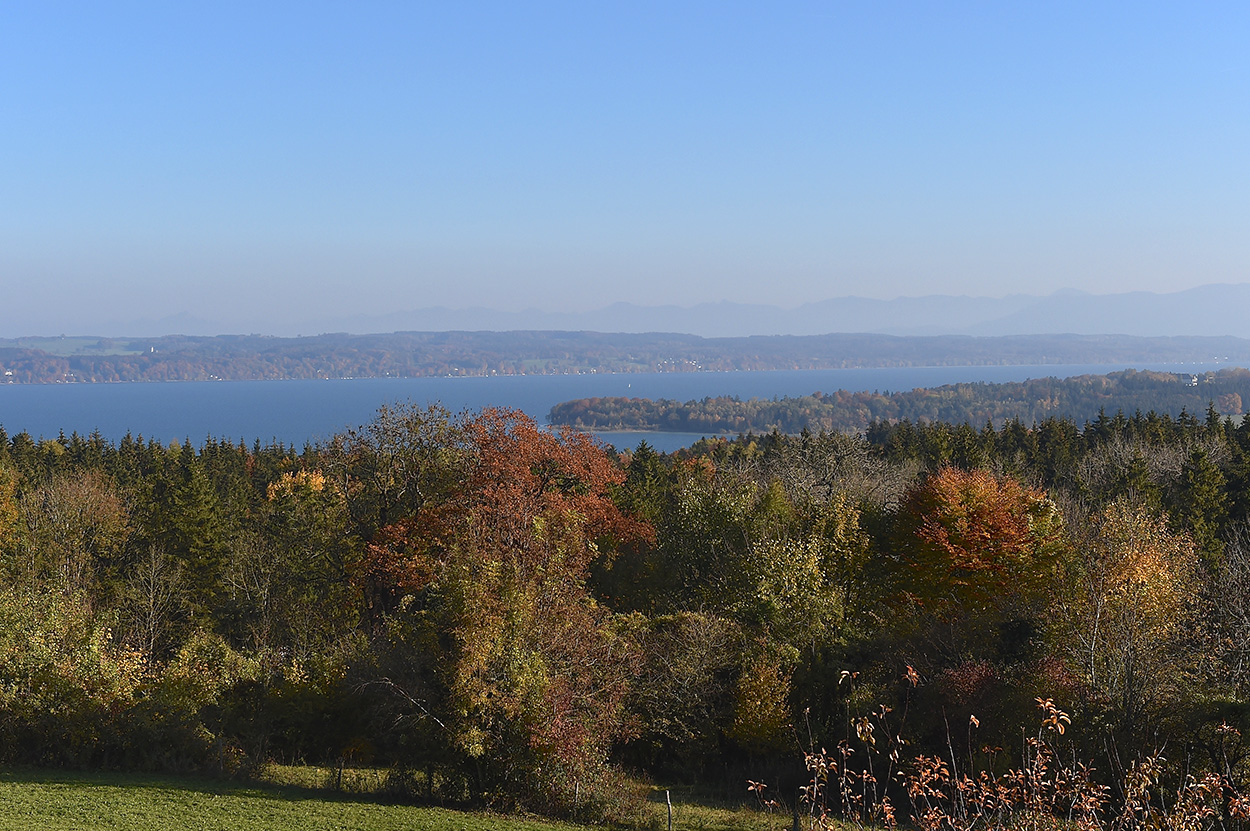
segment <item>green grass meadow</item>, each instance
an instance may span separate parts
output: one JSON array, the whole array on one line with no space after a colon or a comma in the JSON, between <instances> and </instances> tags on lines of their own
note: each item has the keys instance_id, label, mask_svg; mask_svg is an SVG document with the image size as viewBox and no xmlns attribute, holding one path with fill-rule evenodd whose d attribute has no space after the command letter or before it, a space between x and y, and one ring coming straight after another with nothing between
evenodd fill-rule
<instances>
[{"instance_id":1,"label":"green grass meadow","mask_svg":"<svg viewBox=\"0 0 1250 831\"><path fill-rule=\"evenodd\" d=\"M300 788L239 784L223 781L127 774L18 771L0 773L0 829L40 829L44 831L114 829L141 831L175 829L202 831L315 831L334 829L429 829L433 831L553 831L574 826L433 808L402 805L356 795L346 796Z\"/></svg>"},{"instance_id":2,"label":"green grass meadow","mask_svg":"<svg viewBox=\"0 0 1250 831\"><path fill-rule=\"evenodd\" d=\"M397 804L379 796L361 793L340 793L320 788L157 775L71 772L36 769L0 770L0 829L27 829L43 831L93 831L97 829L221 831L328 831L337 829L463 831L557 831L582 827L530 818ZM703 831L779 831L791 827L787 817L767 814L748 808L723 808L682 802L675 797L674 829ZM641 827L648 829L666 829L667 819L662 792L657 794ZM290 781L290 772L277 777Z\"/></svg>"}]
</instances>

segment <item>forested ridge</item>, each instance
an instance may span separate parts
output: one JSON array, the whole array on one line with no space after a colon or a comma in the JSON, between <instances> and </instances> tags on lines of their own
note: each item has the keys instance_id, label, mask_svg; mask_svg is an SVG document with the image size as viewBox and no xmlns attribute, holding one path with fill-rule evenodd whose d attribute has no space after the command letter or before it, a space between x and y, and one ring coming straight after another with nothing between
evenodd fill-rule
<instances>
[{"instance_id":1,"label":"forested ridge","mask_svg":"<svg viewBox=\"0 0 1250 831\"><path fill-rule=\"evenodd\" d=\"M813 813L886 823L908 815L923 828L955 828L934 810L1003 812L1018 793L1022 811L1147 829L1142 810L1181 793L1234 825L1250 769L1250 661L1250 421L1238 427L1211 408L1202 416L1106 411L1086 425L1063 419L984 425L876 421L861 435L817 431L707 440L672 456L645 447L616 456L581 433L547 433L517 411L460 414L396 405L360 428L304 449L205 440L200 446L74 436L40 441L0 434L0 752L7 763L233 773L269 760L388 767L399 786L413 770L426 774L408 797L513 807L591 819L629 818L631 781L659 778L790 800L807 780ZM952 796L959 773L971 778L974 804Z\"/></svg>"},{"instance_id":2,"label":"forested ridge","mask_svg":"<svg viewBox=\"0 0 1250 831\"><path fill-rule=\"evenodd\" d=\"M847 391L768 399L721 396L688 401L618 397L585 398L558 404L549 411L548 422L580 429L697 432L728 434L751 432L862 431L877 421L1000 423L1014 419L1030 424L1057 417L1083 422L1096 418L1101 410L1152 411L1177 416L1184 410L1201 412L1211 405L1224 415L1240 416L1244 401L1250 401L1250 371L1238 368L1196 374L1126 370L1105 375L1086 375L1060 379L1053 377L1001 383L962 383L897 392Z\"/></svg>"},{"instance_id":3,"label":"forested ridge","mask_svg":"<svg viewBox=\"0 0 1250 831\"><path fill-rule=\"evenodd\" d=\"M535 331L485 332L460 331L354 335L341 333L292 338L243 335L205 337L113 338L71 337L0 340L0 383L93 383L174 381L313 379L345 378L838 369L860 367L1070 364L1111 364L1230 361L1250 363L1250 340L1228 337L1154 337L1054 335L995 337L930 336L908 337L862 334L712 338L666 333L628 334Z\"/></svg>"}]
</instances>

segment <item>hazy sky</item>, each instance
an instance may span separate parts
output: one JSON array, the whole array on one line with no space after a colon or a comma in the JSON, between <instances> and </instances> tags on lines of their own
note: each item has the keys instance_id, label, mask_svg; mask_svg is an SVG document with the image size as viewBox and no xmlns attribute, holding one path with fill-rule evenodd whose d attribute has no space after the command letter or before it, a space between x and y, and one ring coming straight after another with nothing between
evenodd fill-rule
<instances>
[{"instance_id":1,"label":"hazy sky","mask_svg":"<svg viewBox=\"0 0 1250 831\"><path fill-rule=\"evenodd\" d=\"M1140 288L1161 291L1250 278L1250 3L1159 3L621 2L70 2L18 0L0 7L0 334L99 330L110 323L186 313L241 329L435 305L580 310L618 301L689 304L710 299L796 304L844 295L1047 293L1066 286L1102 293Z\"/></svg>"}]
</instances>

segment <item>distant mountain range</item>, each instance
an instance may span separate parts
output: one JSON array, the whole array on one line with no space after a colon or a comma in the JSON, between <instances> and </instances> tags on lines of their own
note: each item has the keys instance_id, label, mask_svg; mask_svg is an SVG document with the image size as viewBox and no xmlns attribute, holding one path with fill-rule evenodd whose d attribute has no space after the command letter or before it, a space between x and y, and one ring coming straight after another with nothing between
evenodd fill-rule
<instances>
[{"instance_id":1,"label":"distant mountain range","mask_svg":"<svg viewBox=\"0 0 1250 831\"><path fill-rule=\"evenodd\" d=\"M941 295L880 300L851 296L804 304L793 309L772 305L717 302L684 307L671 305L651 306L620 302L588 312L558 313L534 309L510 311L481 308L457 309L438 307L371 315L321 319L299 326L299 330L264 332L284 336L330 332L371 333L406 331L587 331L625 333L665 332L717 337L859 333L902 335L939 335L1116 334L1148 337L1217 335L1250 338L1250 283L1208 285L1173 293L1134 292L1098 295L1069 290L1045 296L1015 295L1000 298ZM203 320L184 314L164 319L113 323L107 329L124 336L153 336L165 334L207 335L241 331L237 325Z\"/></svg>"}]
</instances>

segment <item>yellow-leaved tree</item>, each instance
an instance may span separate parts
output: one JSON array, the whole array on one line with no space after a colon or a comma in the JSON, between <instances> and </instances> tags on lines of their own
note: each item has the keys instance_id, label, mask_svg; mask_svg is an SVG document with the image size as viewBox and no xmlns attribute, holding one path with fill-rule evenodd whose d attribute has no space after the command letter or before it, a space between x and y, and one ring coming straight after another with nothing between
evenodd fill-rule
<instances>
[{"instance_id":1,"label":"yellow-leaved tree","mask_svg":"<svg viewBox=\"0 0 1250 831\"><path fill-rule=\"evenodd\" d=\"M1125 501L1117 501L1096 518L1088 541L1079 547L1070 565L1068 596L1062 602L1063 633L1058 641L1066 651L1070 666L1078 670L1094 701L1102 705L1112 727L1129 731L1177 700L1193 663L1193 651L1186 647L1196 635L1197 555L1189 537L1169 531L1166 519Z\"/></svg>"}]
</instances>

